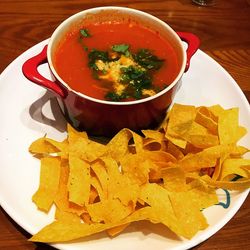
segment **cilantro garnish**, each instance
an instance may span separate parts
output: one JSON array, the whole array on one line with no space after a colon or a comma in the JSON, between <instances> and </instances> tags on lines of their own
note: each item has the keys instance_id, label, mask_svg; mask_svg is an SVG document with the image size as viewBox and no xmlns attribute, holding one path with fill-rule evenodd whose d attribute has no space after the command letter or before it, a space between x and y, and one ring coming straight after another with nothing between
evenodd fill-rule
<instances>
[{"instance_id":1,"label":"cilantro garnish","mask_svg":"<svg viewBox=\"0 0 250 250\"><path fill-rule=\"evenodd\" d=\"M152 79L148 72L148 71L145 70L137 66L131 66L127 67L121 68L121 73L122 71L121 77L121 81L123 84L127 84L127 88L129 89L129 93L134 93L131 95L130 96L136 99L140 99L142 97L142 93L143 89L147 89L151 88L152 84Z\"/></svg>"},{"instance_id":2,"label":"cilantro garnish","mask_svg":"<svg viewBox=\"0 0 250 250\"><path fill-rule=\"evenodd\" d=\"M129 49L129 45L127 44L119 44L117 45L113 45L112 48L113 51L116 52L123 54L128 57L130 54L129 50L127 49Z\"/></svg>"},{"instance_id":3,"label":"cilantro garnish","mask_svg":"<svg viewBox=\"0 0 250 250\"><path fill-rule=\"evenodd\" d=\"M104 99L117 102L125 100L140 99L147 96L147 90L152 90L156 92L160 91L152 84L154 71L160 69L164 61L153 54L147 49L140 49L137 53L133 53L129 50L130 46L129 44L114 44L109 50L103 51L104 50L91 49L88 53L88 66L92 69L94 78L106 81L110 81L110 87ZM81 29L80 32L81 37L79 39L85 51L89 50L84 44L84 39L91 36L87 29ZM115 77L108 75L107 79L100 77L109 74L113 69L116 73L118 68L118 80L117 78L117 72ZM123 85L123 90L118 92L116 87L112 84L114 83ZM118 61L122 58L123 64ZM121 57L127 57L127 59L123 58Z\"/></svg>"},{"instance_id":4,"label":"cilantro garnish","mask_svg":"<svg viewBox=\"0 0 250 250\"><path fill-rule=\"evenodd\" d=\"M103 60L101 61L105 62L109 61L109 56L107 51L104 51L93 49L92 48L91 52L89 52L88 56L89 60L89 64L88 62L89 67L95 70L98 70L98 67L96 65L96 61L99 60Z\"/></svg>"},{"instance_id":5,"label":"cilantro garnish","mask_svg":"<svg viewBox=\"0 0 250 250\"><path fill-rule=\"evenodd\" d=\"M116 102L121 101L129 97L130 96L126 94L128 93L123 92L125 93L120 94L120 95L114 92L109 92L105 95L105 99Z\"/></svg>"},{"instance_id":6,"label":"cilantro garnish","mask_svg":"<svg viewBox=\"0 0 250 250\"><path fill-rule=\"evenodd\" d=\"M86 29L80 29L79 33L80 31L80 34L79 41L81 45L85 51L88 51L88 47L85 45L83 40L85 39L83 38L91 37L91 36L88 30Z\"/></svg>"},{"instance_id":7,"label":"cilantro garnish","mask_svg":"<svg viewBox=\"0 0 250 250\"><path fill-rule=\"evenodd\" d=\"M137 53L133 55L134 60L140 65L145 68L149 70L154 69L154 70L158 70L163 64L164 60L159 58L151 53L148 49L140 49Z\"/></svg>"},{"instance_id":8,"label":"cilantro garnish","mask_svg":"<svg viewBox=\"0 0 250 250\"><path fill-rule=\"evenodd\" d=\"M91 36L88 30L86 29L81 29L80 31L80 35L83 37L91 37Z\"/></svg>"}]
</instances>

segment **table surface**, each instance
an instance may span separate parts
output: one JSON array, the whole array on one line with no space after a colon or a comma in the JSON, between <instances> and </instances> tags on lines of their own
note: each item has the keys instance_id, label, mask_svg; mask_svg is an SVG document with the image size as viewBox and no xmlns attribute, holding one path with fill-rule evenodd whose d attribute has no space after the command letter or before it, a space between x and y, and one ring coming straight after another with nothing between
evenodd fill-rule
<instances>
[{"instance_id":1,"label":"table surface","mask_svg":"<svg viewBox=\"0 0 250 250\"><path fill-rule=\"evenodd\" d=\"M64 0L0 0L0 73L17 57L23 52L43 40L47 39L58 25L65 19L71 15L85 9L93 7L108 5L124 6L142 10L154 15L168 23L174 30L191 32L200 37L201 41L200 49L212 57L226 69L236 81L250 102L250 65L249 61L250 55L250 0L216 0L215 6L209 7L201 7L192 3L191 0L119 0L115 1L109 0L97 0L93 1L79 0L72 1ZM250 249L250 242L249 238L250 226L250 197L248 197L240 209L230 222L213 236L194 249L204 250L213 249ZM35 244L26 240L31 236L20 227L8 216L0 206L0 249L8 249L24 250L36 249L53 249L45 244Z\"/></svg>"}]
</instances>

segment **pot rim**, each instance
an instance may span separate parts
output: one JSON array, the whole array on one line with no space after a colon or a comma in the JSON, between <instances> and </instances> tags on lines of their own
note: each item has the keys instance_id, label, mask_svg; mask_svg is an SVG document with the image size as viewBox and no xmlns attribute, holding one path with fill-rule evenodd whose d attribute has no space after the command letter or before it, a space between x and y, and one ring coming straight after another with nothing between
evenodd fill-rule
<instances>
[{"instance_id":1,"label":"pot rim","mask_svg":"<svg viewBox=\"0 0 250 250\"><path fill-rule=\"evenodd\" d=\"M67 90L74 93L78 96L91 101L102 104L109 105L115 105L119 106L130 105L134 105L149 102L163 95L167 92L171 90L179 81L181 79L184 72L187 59L187 56L184 47L180 38L176 32L166 23L160 19L150 14L143 11L126 7L110 6L105 6L103 7L97 7L84 10L73 15L66 19L56 28L51 37L48 44L47 54L47 58L49 65L50 69L56 78ZM72 22L77 20L86 14L91 13L96 13L100 11L104 11L107 10L116 10L121 11L130 12L144 16L147 18L159 23L165 27L175 38L181 50L183 59L181 63L182 63L179 72L173 81L165 88L163 90L152 96L137 100L131 101L123 101L119 102L109 101L98 99L87 95L77 91L70 87L59 75L55 69L53 65L52 58L52 46L55 39L67 25Z\"/></svg>"}]
</instances>

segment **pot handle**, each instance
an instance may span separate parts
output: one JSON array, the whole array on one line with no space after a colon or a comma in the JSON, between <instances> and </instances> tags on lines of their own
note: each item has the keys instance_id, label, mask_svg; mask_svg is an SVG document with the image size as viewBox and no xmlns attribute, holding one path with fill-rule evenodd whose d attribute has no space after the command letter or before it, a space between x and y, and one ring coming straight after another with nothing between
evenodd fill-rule
<instances>
[{"instance_id":1,"label":"pot handle","mask_svg":"<svg viewBox=\"0 0 250 250\"><path fill-rule=\"evenodd\" d=\"M198 49L200 44L200 40L197 36L192 33L186 32L176 32L181 39L182 40L187 43L188 46L186 51L187 57L187 61L185 71L186 73L188 70L190 65L190 61L192 57Z\"/></svg>"},{"instance_id":2,"label":"pot handle","mask_svg":"<svg viewBox=\"0 0 250 250\"><path fill-rule=\"evenodd\" d=\"M40 53L31 58L26 61L25 62L22 67L22 71L25 77L31 81L37 84L50 90L58 95L62 98L65 98L67 94L65 90L57 84L57 83L43 77L38 71L38 66L47 62L47 44Z\"/></svg>"}]
</instances>

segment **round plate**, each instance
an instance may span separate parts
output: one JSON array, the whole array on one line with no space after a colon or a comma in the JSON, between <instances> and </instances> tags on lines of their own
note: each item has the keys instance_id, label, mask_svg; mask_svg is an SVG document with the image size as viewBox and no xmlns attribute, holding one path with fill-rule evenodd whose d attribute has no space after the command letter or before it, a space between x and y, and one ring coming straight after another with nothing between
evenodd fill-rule
<instances>
[{"instance_id":1,"label":"round plate","mask_svg":"<svg viewBox=\"0 0 250 250\"><path fill-rule=\"evenodd\" d=\"M65 121L52 94L44 89L28 81L22 74L21 67L25 60L40 52L48 40L46 40L29 49L9 65L0 77L0 115L1 119L0 138L0 204L13 219L30 234L34 234L44 226L52 221L55 208L46 214L38 210L32 202L31 197L38 187L39 181L39 170L40 162L28 152L28 147L34 140L47 134L48 137L58 140L65 138ZM147 222L134 223L120 235L111 239L104 233L95 235L73 243L55 244L53 246L60 249L102 250L106 249L121 250L129 249L146 250L156 249L160 250L187 249L200 243L215 233L229 221L238 210L248 195L248 191L227 193L221 190L219 194L219 199L226 208L220 205L216 205L204 210L205 215L210 226L205 230L198 233L192 240L180 239L162 225L154 225ZM182 85L174 101L182 104L203 105L207 106L220 103L224 108L240 107L240 124L244 126L250 130L250 112L249 105L244 95L234 80L221 66L199 49L191 61L191 66L188 72L183 75ZM43 75L51 79L47 63L38 68ZM239 143L250 148L250 134L248 133Z\"/></svg>"}]
</instances>

